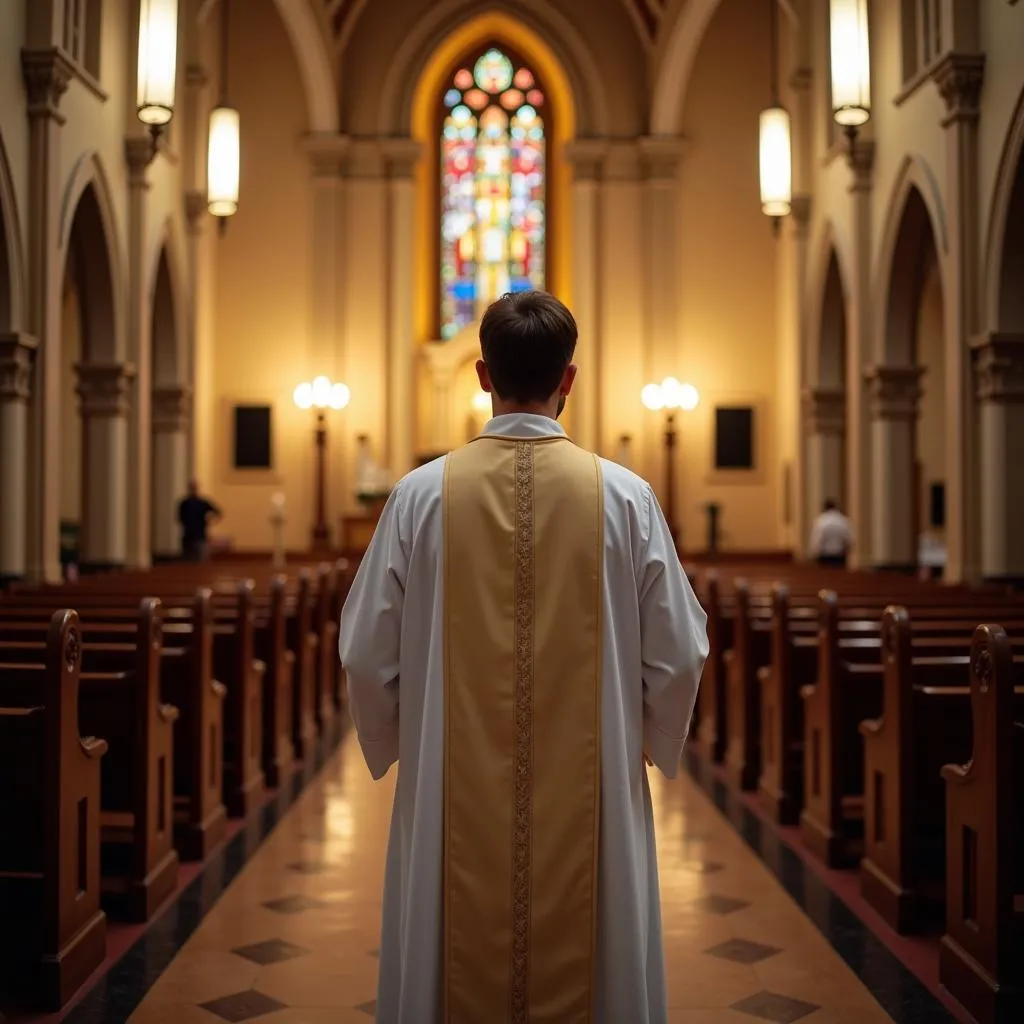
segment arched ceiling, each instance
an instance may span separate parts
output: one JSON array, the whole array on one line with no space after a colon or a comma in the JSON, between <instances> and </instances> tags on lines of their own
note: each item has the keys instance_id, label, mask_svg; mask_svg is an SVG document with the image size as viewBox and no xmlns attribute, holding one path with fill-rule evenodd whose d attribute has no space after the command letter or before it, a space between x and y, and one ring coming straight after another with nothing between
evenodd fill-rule
<instances>
[{"instance_id":1,"label":"arched ceiling","mask_svg":"<svg viewBox=\"0 0 1024 1024\"><path fill-rule=\"evenodd\" d=\"M338 52L343 51L368 0L311 0L315 4L319 4L325 22L325 26L334 40ZM640 39L647 49L654 46L669 0L620 0L628 12Z\"/></svg>"}]
</instances>

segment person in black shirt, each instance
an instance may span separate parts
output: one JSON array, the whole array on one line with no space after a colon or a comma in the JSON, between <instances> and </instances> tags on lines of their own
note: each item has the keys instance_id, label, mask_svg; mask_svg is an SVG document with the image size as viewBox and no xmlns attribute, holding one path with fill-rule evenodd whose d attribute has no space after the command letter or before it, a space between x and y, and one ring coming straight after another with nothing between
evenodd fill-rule
<instances>
[{"instance_id":1,"label":"person in black shirt","mask_svg":"<svg viewBox=\"0 0 1024 1024\"><path fill-rule=\"evenodd\" d=\"M205 561L207 554L207 527L221 517L221 510L206 498L200 496L197 481L191 481L189 485L189 494L179 503L178 516L182 529L182 558L187 561Z\"/></svg>"}]
</instances>

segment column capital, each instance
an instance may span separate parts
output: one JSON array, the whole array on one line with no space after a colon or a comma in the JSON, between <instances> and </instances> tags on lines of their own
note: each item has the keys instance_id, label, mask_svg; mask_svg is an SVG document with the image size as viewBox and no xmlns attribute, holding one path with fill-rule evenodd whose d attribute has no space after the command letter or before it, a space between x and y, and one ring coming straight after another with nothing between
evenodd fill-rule
<instances>
[{"instance_id":1,"label":"column capital","mask_svg":"<svg viewBox=\"0 0 1024 1024\"><path fill-rule=\"evenodd\" d=\"M564 150L565 159L572 165L574 181L597 181L602 175L609 148L608 140L599 138L582 138L569 141Z\"/></svg>"},{"instance_id":2,"label":"column capital","mask_svg":"<svg viewBox=\"0 0 1024 1024\"><path fill-rule=\"evenodd\" d=\"M867 383L871 418L875 420L895 420L914 421L918 415L918 403L922 393L920 381L925 369L919 366L892 366L876 365L867 369L864 376Z\"/></svg>"},{"instance_id":3,"label":"column capital","mask_svg":"<svg viewBox=\"0 0 1024 1024\"><path fill-rule=\"evenodd\" d=\"M386 166L381 139L374 137L353 137L349 136L341 174L348 179L381 179L385 174Z\"/></svg>"},{"instance_id":4,"label":"column capital","mask_svg":"<svg viewBox=\"0 0 1024 1024\"><path fill-rule=\"evenodd\" d=\"M808 434L841 437L845 434L846 406L845 390L840 387L813 387L805 390L803 396L806 430Z\"/></svg>"},{"instance_id":5,"label":"column capital","mask_svg":"<svg viewBox=\"0 0 1024 1024\"><path fill-rule=\"evenodd\" d=\"M984 78L985 54L972 54L951 52L945 55L930 73L945 103L946 113L941 122L943 128L957 123L976 124L980 115L980 94Z\"/></svg>"},{"instance_id":6,"label":"column capital","mask_svg":"<svg viewBox=\"0 0 1024 1024\"><path fill-rule=\"evenodd\" d=\"M791 89L798 92L810 90L813 80L813 70L809 67L797 67L791 73L788 80Z\"/></svg>"},{"instance_id":7,"label":"column capital","mask_svg":"<svg viewBox=\"0 0 1024 1024\"><path fill-rule=\"evenodd\" d=\"M192 404L192 389L184 384L171 385L155 387L152 393L152 426L155 433L185 433L191 420Z\"/></svg>"},{"instance_id":8,"label":"column capital","mask_svg":"<svg viewBox=\"0 0 1024 1024\"><path fill-rule=\"evenodd\" d=\"M1019 404L1024 402L1024 333L987 332L972 339L971 345L974 355L977 396L981 401Z\"/></svg>"},{"instance_id":9,"label":"column capital","mask_svg":"<svg viewBox=\"0 0 1024 1024\"><path fill-rule=\"evenodd\" d=\"M422 155L422 144L417 140L406 137L384 138L381 143L381 148L388 177L395 179L412 179L414 175L416 166Z\"/></svg>"},{"instance_id":10,"label":"column capital","mask_svg":"<svg viewBox=\"0 0 1024 1024\"><path fill-rule=\"evenodd\" d=\"M687 140L679 136L658 135L642 137L637 141L645 179L655 181L675 181L681 164L687 150Z\"/></svg>"},{"instance_id":11,"label":"column capital","mask_svg":"<svg viewBox=\"0 0 1024 1024\"><path fill-rule=\"evenodd\" d=\"M156 147L152 138L147 135L132 135L125 138L125 157L128 170L128 180L130 188L147 191L150 187L147 174L149 168L156 154Z\"/></svg>"},{"instance_id":12,"label":"column capital","mask_svg":"<svg viewBox=\"0 0 1024 1024\"><path fill-rule=\"evenodd\" d=\"M31 393L31 371L35 352L38 344L35 338L25 334L15 333L0 333L0 402L27 401Z\"/></svg>"},{"instance_id":13,"label":"column capital","mask_svg":"<svg viewBox=\"0 0 1024 1024\"><path fill-rule=\"evenodd\" d=\"M80 409L82 417L116 417L127 416L129 409L129 391L136 374L135 365L128 363L98 364L77 364L75 368L79 378L76 390L81 400Z\"/></svg>"},{"instance_id":14,"label":"column capital","mask_svg":"<svg viewBox=\"0 0 1024 1024\"><path fill-rule=\"evenodd\" d=\"M306 135L303 141L303 145L310 159L314 178L336 178L341 176L349 146L349 137L340 134L328 133Z\"/></svg>"},{"instance_id":15,"label":"column capital","mask_svg":"<svg viewBox=\"0 0 1024 1024\"><path fill-rule=\"evenodd\" d=\"M184 204L186 217L190 233L199 234L203 216L207 211L207 199L205 193L195 190L185 191L184 198Z\"/></svg>"},{"instance_id":16,"label":"column capital","mask_svg":"<svg viewBox=\"0 0 1024 1024\"><path fill-rule=\"evenodd\" d=\"M849 192L863 192L870 191L873 185L873 175L876 149L874 140L858 137L850 143L846 153L847 161L849 167L853 173L853 180L849 188Z\"/></svg>"},{"instance_id":17,"label":"column capital","mask_svg":"<svg viewBox=\"0 0 1024 1024\"><path fill-rule=\"evenodd\" d=\"M187 86L196 89L204 88L209 82L209 76L205 68L202 64L195 62L189 62L186 67L185 81Z\"/></svg>"},{"instance_id":18,"label":"column capital","mask_svg":"<svg viewBox=\"0 0 1024 1024\"><path fill-rule=\"evenodd\" d=\"M59 108L60 102L74 74L74 66L65 52L57 47L36 50L26 49L21 50L22 72L28 95L28 113L31 118L51 118L62 125L65 119Z\"/></svg>"}]
</instances>

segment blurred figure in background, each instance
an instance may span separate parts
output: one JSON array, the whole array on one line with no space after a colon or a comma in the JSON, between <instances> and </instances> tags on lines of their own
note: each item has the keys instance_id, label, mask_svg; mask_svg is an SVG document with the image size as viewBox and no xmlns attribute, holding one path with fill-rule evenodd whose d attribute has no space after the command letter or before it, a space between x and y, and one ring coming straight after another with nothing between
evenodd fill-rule
<instances>
[{"instance_id":1,"label":"blurred figure in background","mask_svg":"<svg viewBox=\"0 0 1024 1024\"><path fill-rule=\"evenodd\" d=\"M848 556L853 540L851 525L847 517L839 510L836 502L830 498L824 502L823 510L814 523L810 543L811 553L822 567L846 568Z\"/></svg>"},{"instance_id":2,"label":"blurred figure in background","mask_svg":"<svg viewBox=\"0 0 1024 1024\"><path fill-rule=\"evenodd\" d=\"M181 500L178 507L178 518L182 528L182 560L198 562L205 561L208 555L207 532L209 525L221 519L221 511L215 504L200 495L198 484L195 480L190 482L188 496Z\"/></svg>"}]
</instances>

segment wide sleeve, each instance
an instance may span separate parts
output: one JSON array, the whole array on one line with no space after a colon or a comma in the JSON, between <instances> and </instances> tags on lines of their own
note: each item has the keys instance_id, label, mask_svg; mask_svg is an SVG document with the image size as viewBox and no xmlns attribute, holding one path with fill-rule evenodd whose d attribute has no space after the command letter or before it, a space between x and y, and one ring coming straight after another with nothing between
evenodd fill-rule
<instances>
[{"instance_id":1,"label":"wide sleeve","mask_svg":"<svg viewBox=\"0 0 1024 1024\"><path fill-rule=\"evenodd\" d=\"M677 774L704 664L708 654L707 618L696 597L678 557L668 525L652 491L648 488L647 528L639 577L639 599L644 707L644 750L649 759L670 779Z\"/></svg>"},{"instance_id":2,"label":"wide sleeve","mask_svg":"<svg viewBox=\"0 0 1024 1024\"><path fill-rule=\"evenodd\" d=\"M339 655L346 674L350 704L359 741L368 767L374 779L382 778L399 756L399 685L400 641L408 562L406 546L403 542L399 489L395 488L385 506L367 551L363 558L342 612L339 631Z\"/></svg>"}]
</instances>

